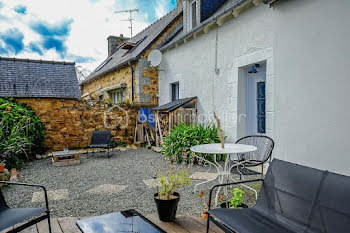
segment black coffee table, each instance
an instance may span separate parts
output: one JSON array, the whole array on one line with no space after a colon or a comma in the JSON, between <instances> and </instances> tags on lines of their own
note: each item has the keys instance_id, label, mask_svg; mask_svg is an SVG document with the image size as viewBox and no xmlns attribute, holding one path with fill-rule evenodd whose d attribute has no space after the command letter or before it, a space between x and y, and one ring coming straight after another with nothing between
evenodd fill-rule
<instances>
[{"instance_id":1,"label":"black coffee table","mask_svg":"<svg viewBox=\"0 0 350 233\"><path fill-rule=\"evenodd\" d=\"M129 232L152 233L167 233L139 213L132 209L130 210L123 211L95 217L93 217L77 221L76 223L80 230L84 233L114 233Z\"/></svg>"}]
</instances>

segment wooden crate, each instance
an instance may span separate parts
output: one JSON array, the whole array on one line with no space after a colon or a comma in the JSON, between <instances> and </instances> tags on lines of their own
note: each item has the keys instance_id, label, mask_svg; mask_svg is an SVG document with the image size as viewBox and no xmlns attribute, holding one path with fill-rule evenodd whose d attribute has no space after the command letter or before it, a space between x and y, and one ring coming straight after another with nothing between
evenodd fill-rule
<instances>
[{"instance_id":1,"label":"wooden crate","mask_svg":"<svg viewBox=\"0 0 350 233\"><path fill-rule=\"evenodd\" d=\"M67 150L69 151L63 151L53 152L52 155L52 160L53 166L64 166L75 165L80 164L80 156L76 151L72 150Z\"/></svg>"}]
</instances>

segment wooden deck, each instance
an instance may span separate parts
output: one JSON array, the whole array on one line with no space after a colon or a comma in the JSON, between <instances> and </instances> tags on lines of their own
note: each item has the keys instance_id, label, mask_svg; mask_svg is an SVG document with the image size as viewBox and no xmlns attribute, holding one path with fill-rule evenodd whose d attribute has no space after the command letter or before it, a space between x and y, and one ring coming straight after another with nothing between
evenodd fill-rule
<instances>
[{"instance_id":1,"label":"wooden deck","mask_svg":"<svg viewBox=\"0 0 350 233\"><path fill-rule=\"evenodd\" d=\"M148 219L168 233L199 233L206 232L206 220L199 217L191 216L186 216L182 215L178 216L175 222L169 223L165 222L161 222L156 215L145 215ZM61 218L55 218L51 220L52 233L79 233L80 231L76 225L76 221L85 218L71 217L65 217ZM48 233L48 227L47 220L45 220L24 230L20 233ZM217 227L212 223L210 228L212 233L222 233L223 231ZM7 231L12 229L8 229L0 232L1 233L7 232Z\"/></svg>"}]
</instances>

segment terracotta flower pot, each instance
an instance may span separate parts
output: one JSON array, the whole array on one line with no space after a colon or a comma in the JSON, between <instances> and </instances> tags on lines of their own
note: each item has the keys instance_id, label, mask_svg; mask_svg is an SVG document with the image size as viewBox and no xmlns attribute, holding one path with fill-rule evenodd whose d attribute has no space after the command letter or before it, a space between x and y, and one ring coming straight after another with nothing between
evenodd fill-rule
<instances>
[{"instance_id":1,"label":"terracotta flower pot","mask_svg":"<svg viewBox=\"0 0 350 233\"><path fill-rule=\"evenodd\" d=\"M5 171L5 163L0 163L0 173L6 172Z\"/></svg>"}]
</instances>

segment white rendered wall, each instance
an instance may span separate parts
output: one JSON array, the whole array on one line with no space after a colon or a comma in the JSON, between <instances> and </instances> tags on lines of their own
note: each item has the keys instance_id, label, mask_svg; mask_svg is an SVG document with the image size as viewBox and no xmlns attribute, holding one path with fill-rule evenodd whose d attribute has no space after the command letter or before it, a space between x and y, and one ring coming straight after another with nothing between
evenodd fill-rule
<instances>
[{"instance_id":1,"label":"white rendered wall","mask_svg":"<svg viewBox=\"0 0 350 233\"><path fill-rule=\"evenodd\" d=\"M250 9L237 18L227 21L223 26L212 29L206 34L200 36L164 53L163 60L160 67L159 78L159 96L160 104L164 104L170 102L170 83L179 82L180 86L180 98L198 96L198 113L200 122L209 122L213 120L213 111L217 113L222 122L223 126L228 142L236 141L237 135L238 98L237 93L240 68L258 62L267 60L267 83L273 80L272 39L272 9L265 5ZM216 33L218 29L218 67L220 71L218 75L215 72L215 55ZM268 132L269 136L273 134L273 119L269 119ZM273 105L273 99L271 97L267 106ZM274 111L273 106L270 111ZM267 93L270 87L267 87Z\"/></svg>"},{"instance_id":2,"label":"white rendered wall","mask_svg":"<svg viewBox=\"0 0 350 233\"><path fill-rule=\"evenodd\" d=\"M273 27L276 34L273 45L276 78L275 87L276 92L275 107L275 136L277 147L274 155L281 159L321 169L325 169L343 174L350 175L350 142L349 138L350 126L350 45L350 0L308 0L306 1L282 1L275 5L273 12Z\"/></svg>"}]
</instances>

